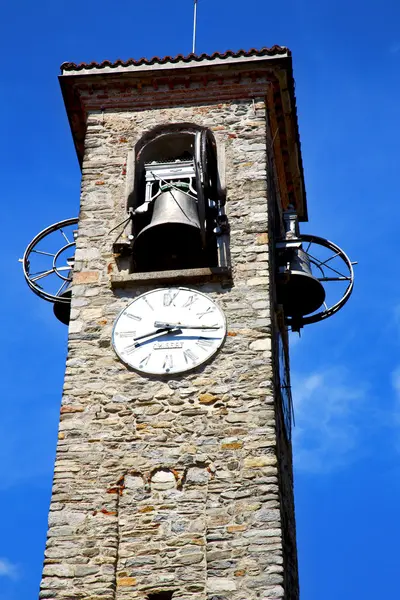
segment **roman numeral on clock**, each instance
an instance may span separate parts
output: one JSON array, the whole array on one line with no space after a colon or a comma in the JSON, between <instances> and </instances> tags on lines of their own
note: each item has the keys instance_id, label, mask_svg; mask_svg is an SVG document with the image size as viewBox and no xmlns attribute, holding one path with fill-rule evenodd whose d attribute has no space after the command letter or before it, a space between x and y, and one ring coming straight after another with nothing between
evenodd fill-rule
<instances>
[{"instance_id":1,"label":"roman numeral on clock","mask_svg":"<svg viewBox=\"0 0 400 600\"><path fill-rule=\"evenodd\" d=\"M139 346L135 343L130 345L125 348L124 347L124 352L128 354L132 354L137 348Z\"/></svg>"},{"instance_id":2,"label":"roman numeral on clock","mask_svg":"<svg viewBox=\"0 0 400 600\"><path fill-rule=\"evenodd\" d=\"M215 310L215 307L211 306L209 306L205 311L201 313L197 313L197 317L200 319L206 315L207 314L209 314Z\"/></svg>"},{"instance_id":3,"label":"roman numeral on clock","mask_svg":"<svg viewBox=\"0 0 400 600\"><path fill-rule=\"evenodd\" d=\"M125 331L123 332L117 333L115 334L121 338L135 338L136 334L136 331Z\"/></svg>"},{"instance_id":4,"label":"roman numeral on clock","mask_svg":"<svg viewBox=\"0 0 400 600\"><path fill-rule=\"evenodd\" d=\"M196 344L206 351L210 349L214 344L213 340L211 340L207 338L199 338L196 342Z\"/></svg>"},{"instance_id":5,"label":"roman numeral on clock","mask_svg":"<svg viewBox=\"0 0 400 600\"><path fill-rule=\"evenodd\" d=\"M198 359L197 355L190 350L185 350L183 354L184 354L185 361L188 365L189 361L189 360L193 363L195 363Z\"/></svg>"},{"instance_id":6,"label":"roman numeral on clock","mask_svg":"<svg viewBox=\"0 0 400 600\"><path fill-rule=\"evenodd\" d=\"M154 309L152 305L150 303L146 296L143 297L144 302L148 305L151 310L154 311Z\"/></svg>"},{"instance_id":7,"label":"roman numeral on clock","mask_svg":"<svg viewBox=\"0 0 400 600\"><path fill-rule=\"evenodd\" d=\"M150 353L140 361L139 366L140 367L145 367L148 363L149 359L151 355L151 353Z\"/></svg>"},{"instance_id":8,"label":"roman numeral on clock","mask_svg":"<svg viewBox=\"0 0 400 600\"><path fill-rule=\"evenodd\" d=\"M189 308L199 299L196 296L192 295L187 299L187 301L182 306L182 307Z\"/></svg>"},{"instance_id":9,"label":"roman numeral on clock","mask_svg":"<svg viewBox=\"0 0 400 600\"><path fill-rule=\"evenodd\" d=\"M142 319L142 318L133 314L129 313L125 313L126 317L127 317L133 320L137 321L141 321Z\"/></svg>"},{"instance_id":10,"label":"roman numeral on clock","mask_svg":"<svg viewBox=\"0 0 400 600\"><path fill-rule=\"evenodd\" d=\"M180 290L179 290L174 294L169 291L164 294L163 301L163 305L166 306L170 306L174 301L179 293Z\"/></svg>"},{"instance_id":11,"label":"roman numeral on clock","mask_svg":"<svg viewBox=\"0 0 400 600\"><path fill-rule=\"evenodd\" d=\"M171 354L166 354L165 357L163 367L167 371L173 368L173 358Z\"/></svg>"}]
</instances>

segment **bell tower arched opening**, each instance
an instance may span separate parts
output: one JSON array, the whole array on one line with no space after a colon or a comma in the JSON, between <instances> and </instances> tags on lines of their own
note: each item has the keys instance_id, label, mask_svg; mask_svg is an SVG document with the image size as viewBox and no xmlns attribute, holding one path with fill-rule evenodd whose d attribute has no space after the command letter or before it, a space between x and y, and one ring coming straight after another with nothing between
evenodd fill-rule
<instances>
[{"instance_id":1,"label":"bell tower arched opening","mask_svg":"<svg viewBox=\"0 0 400 600\"><path fill-rule=\"evenodd\" d=\"M134 189L129 199L129 206L132 216L134 270L140 272L174 270L219 266L218 239L224 229L221 225L226 222L224 212L225 196L218 167L217 146L214 136L209 129L195 125L184 123L158 127L144 135L135 145L135 160Z\"/></svg>"}]
</instances>

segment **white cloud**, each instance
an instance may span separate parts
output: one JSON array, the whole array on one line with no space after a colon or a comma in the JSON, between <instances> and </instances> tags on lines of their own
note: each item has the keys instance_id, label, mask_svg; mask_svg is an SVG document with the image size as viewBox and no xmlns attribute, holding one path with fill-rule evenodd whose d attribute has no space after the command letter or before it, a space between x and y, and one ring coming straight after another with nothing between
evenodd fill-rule
<instances>
[{"instance_id":1,"label":"white cloud","mask_svg":"<svg viewBox=\"0 0 400 600\"><path fill-rule=\"evenodd\" d=\"M359 439L360 435L359 418L363 412L361 408L365 400L365 388L361 387L359 382L351 382L350 373L345 369L337 367L312 373L304 376L294 373L292 377L292 387L296 426L293 431L294 461L297 470L311 472L327 472L346 465L354 460L360 449Z\"/></svg>"},{"instance_id":2,"label":"white cloud","mask_svg":"<svg viewBox=\"0 0 400 600\"><path fill-rule=\"evenodd\" d=\"M18 575L18 571L16 565L12 564L11 562L4 558L0 558L0 577L8 577L12 579L16 579Z\"/></svg>"}]
</instances>

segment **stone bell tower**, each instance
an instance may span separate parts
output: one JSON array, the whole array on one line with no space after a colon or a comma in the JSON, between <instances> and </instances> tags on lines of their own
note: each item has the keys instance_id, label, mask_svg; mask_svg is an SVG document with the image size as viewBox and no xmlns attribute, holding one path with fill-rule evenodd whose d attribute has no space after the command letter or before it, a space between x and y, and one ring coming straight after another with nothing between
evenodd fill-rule
<instances>
[{"instance_id":1,"label":"stone bell tower","mask_svg":"<svg viewBox=\"0 0 400 600\"><path fill-rule=\"evenodd\" d=\"M275 286L275 240L283 235L282 213L291 205L301 221L307 218L290 51L276 46L257 51L145 60L62 65L61 86L82 173L81 201L76 243L67 357L46 553L40 597L49 600L247 600L298 599L298 585L290 434L291 418L286 332Z\"/></svg>"}]
</instances>

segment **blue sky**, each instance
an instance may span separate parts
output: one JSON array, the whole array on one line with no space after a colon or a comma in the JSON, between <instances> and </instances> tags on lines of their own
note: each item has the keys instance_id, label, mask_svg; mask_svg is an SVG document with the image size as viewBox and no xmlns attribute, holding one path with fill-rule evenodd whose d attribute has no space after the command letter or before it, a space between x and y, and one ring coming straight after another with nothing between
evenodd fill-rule
<instances>
[{"instance_id":1,"label":"blue sky","mask_svg":"<svg viewBox=\"0 0 400 600\"><path fill-rule=\"evenodd\" d=\"M328 238L342 246L353 260L358 260L355 291L348 305L332 319L303 329L301 340L293 336L291 357L296 423L294 437L296 504L302 600L374 600L397 595L400 482L400 283L398 272L397 175L400 163L398 101L400 90L400 6L397 1L290 0L286 2L199 0L198 52L287 44L293 52L300 129L310 220L301 230ZM37 597L43 556L66 347L66 328L53 319L51 306L35 297L25 285L18 260L30 239L45 226L78 213L80 174L57 80L62 61L84 61L185 53L191 50L192 0L110 3L103 0L16 1L3 4L0 31L2 73L0 78L2 230L1 358L0 485L0 600L29 600Z\"/></svg>"}]
</instances>

